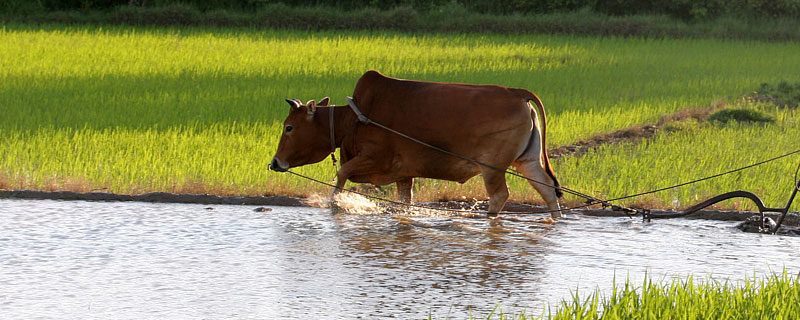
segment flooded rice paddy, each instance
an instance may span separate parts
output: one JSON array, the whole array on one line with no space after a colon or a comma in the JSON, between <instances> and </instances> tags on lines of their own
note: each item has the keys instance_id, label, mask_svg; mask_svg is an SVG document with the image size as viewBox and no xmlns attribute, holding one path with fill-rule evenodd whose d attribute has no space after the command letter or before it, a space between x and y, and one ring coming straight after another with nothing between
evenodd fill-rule
<instances>
[{"instance_id":1,"label":"flooded rice paddy","mask_svg":"<svg viewBox=\"0 0 800 320\"><path fill-rule=\"evenodd\" d=\"M538 315L548 306L554 307L576 289L587 293L594 290L609 291L615 278L618 283L627 277L638 283L647 275L658 280L694 274L696 278L739 280L785 270L795 274L799 271L800 238L743 233L734 228L735 222L678 219L643 223L638 219L571 216L555 224L538 223L533 216L510 220L463 219L458 217L331 214L329 209L298 207L273 207L267 212L256 212L254 206L199 205L0 199L0 309L6 318L157 319L209 318L266 319L303 318L311 319L440 318L460 319L488 314L498 305L507 313L526 311Z\"/></svg>"}]
</instances>

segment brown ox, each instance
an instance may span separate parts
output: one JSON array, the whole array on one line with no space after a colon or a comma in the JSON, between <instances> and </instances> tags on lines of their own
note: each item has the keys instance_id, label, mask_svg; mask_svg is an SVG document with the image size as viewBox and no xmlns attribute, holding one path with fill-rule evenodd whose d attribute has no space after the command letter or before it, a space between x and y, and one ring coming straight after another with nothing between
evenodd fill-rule
<instances>
[{"instance_id":1,"label":"brown ox","mask_svg":"<svg viewBox=\"0 0 800 320\"><path fill-rule=\"evenodd\" d=\"M341 190L347 181L380 185L396 183L400 201L411 201L413 178L422 177L463 182L480 173L490 198L488 212L493 213L501 212L509 195L504 172L496 168L506 169L513 164L523 176L542 183L529 182L541 195L551 210L560 209L558 199L562 194L545 150L546 121L543 107L539 97L527 90L497 86L426 82L396 79L387 77L376 71L368 71L358 81L353 96L358 108L371 120L422 141L476 161L468 161L433 149L374 125L360 124L354 111L346 106L328 106L328 97L317 103L312 100L303 106L298 100L287 100L291 106L277 151L271 163L271 169L278 171L321 161L336 148L340 148L341 167L337 174L337 190ZM334 112L332 132L329 117ZM556 211L552 216L560 217Z\"/></svg>"}]
</instances>

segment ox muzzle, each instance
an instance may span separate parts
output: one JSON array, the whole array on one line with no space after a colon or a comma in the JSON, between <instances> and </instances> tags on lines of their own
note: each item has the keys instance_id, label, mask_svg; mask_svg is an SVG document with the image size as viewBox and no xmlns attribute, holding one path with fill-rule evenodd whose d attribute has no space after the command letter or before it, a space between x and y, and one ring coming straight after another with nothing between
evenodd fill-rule
<instances>
[{"instance_id":1,"label":"ox muzzle","mask_svg":"<svg viewBox=\"0 0 800 320\"><path fill-rule=\"evenodd\" d=\"M280 172L284 172L288 171L289 167L289 164L285 165L280 162L277 158L273 158L269 166L270 169L274 171Z\"/></svg>"}]
</instances>

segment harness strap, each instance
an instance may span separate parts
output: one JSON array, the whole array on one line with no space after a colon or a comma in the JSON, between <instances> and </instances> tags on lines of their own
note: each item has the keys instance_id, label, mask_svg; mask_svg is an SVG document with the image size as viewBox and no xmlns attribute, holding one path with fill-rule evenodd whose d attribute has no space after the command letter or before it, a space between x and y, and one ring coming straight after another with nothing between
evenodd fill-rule
<instances>
[{"instance_id":1,"label":"harness strap","mask_svg":"<svg viewBox=\"0 0 800 320\"><path fill-rule=\"evenodd\" d=\"M355 113L357 117L359 122L365 124L371 124L372 122L371 120L364 115L356 105L353 98L351 97L346 97L348 104L353 111Z\"/></svg>"},{"instance_id":2,"label":"harness strap","mask_svg":"<svg viewBox=\"0 0 800 320\"><path fill-rule=\"evenodd\" d=\"M331 157L333 164L334 167L338 169L337 163L337 159L335 155L336 146L335 135L334 113L335 107L333 106L328 107L329 113L330 134L331 146Z\"/></svg>"}]
</instances>

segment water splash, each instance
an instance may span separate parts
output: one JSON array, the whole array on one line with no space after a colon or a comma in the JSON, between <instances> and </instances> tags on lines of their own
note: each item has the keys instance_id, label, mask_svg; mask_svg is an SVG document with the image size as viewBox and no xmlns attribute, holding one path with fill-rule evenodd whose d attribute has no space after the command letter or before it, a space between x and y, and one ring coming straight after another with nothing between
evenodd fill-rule
<instances>
[{"instance_id":1,"label":"water splash","mask_svg":"<svg viewBox=\"0 0 800 320\"><path fill-rule=\"evenodd\" d=\"M319 194L311 194L305 201L306 204L312 207L321 208L334 208L340 213L363 215L372 215L381 214L380 205L363 196L349 192L343 192L335 195L332 202L330 197Z\"/></svg>"},{"instance_id":2,"label":"water splash","mask_svg":"<svg viewBox=\"0 0 800 320\"><path fill-rule=\"evenodd\" d=\"M381 214L381 207L376 203L361 195L349 192L342 192L334 195L334 205L339 211L350 214L363 215L372 215Z\"/></svg>"},{"instance_id":3,"label":"water splash","mask_svg":"<svg viewBox=\"0 0 800 320\"><path fill-rule=\"evenodd\" d=\"M329 208L330 206L330 197L321 195L321 194L314 193L309 195L303 203L311 207L318 208Z\"/></svg>"},{"instance_id":4,"label":"water splash","mask_svg":"<svg viewBox=\"0 0 800 320\"><path fill-rule=\"evenodd\" d=\"M482 214L478 212L479 208L483 202L479 201L457 208L468 212L456 212L432 207L410 206L385 202L377 202L358 194L350 192L342 192L335 195L333 201L333 207L330 197L322 194L312 194L305 200L305 204L312 207L321 208L335 208L339 213L359 215L388 215L412 217L472 217Z\"/></svg>"}]
</instances>

